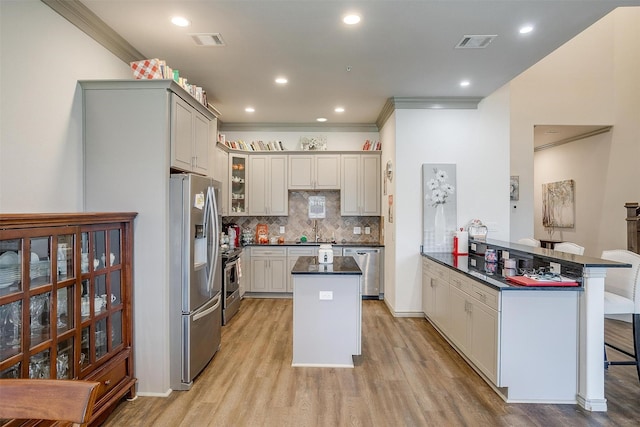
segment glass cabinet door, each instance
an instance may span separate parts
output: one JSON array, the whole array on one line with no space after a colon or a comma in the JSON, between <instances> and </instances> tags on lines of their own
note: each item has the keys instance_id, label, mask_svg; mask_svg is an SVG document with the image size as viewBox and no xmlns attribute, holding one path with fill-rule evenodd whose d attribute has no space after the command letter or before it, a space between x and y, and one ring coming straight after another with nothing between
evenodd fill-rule
<instances>
[{"instance_id":1,"label":"glass cabinet door","mask_svg":"<svg viewBox=\"0 0 640 427\"><path fill-rule=\"evenodd\" d=\"M231 197L230 204L231 208L229 214L232 215L246 215L247 211L246 200L246 166L247 156L230 155L230 199Z\"/></svg>"}]
</instances>

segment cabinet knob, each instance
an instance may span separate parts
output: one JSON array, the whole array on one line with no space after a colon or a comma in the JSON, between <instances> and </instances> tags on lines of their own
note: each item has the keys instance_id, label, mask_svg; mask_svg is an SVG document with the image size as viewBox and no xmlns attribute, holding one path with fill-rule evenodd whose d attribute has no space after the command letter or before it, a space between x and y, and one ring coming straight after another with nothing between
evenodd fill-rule
<instances>
[{"instance_id":1,"label":"cabinet knob","mask_svg":"<svg viewBox=\"0 0 640 427\"><path fill-rule=\"evenodd\" d=\"M111 380L105 380L104 383L105 386L109 386L111 384Z\"/></svg>"}]
</instances>

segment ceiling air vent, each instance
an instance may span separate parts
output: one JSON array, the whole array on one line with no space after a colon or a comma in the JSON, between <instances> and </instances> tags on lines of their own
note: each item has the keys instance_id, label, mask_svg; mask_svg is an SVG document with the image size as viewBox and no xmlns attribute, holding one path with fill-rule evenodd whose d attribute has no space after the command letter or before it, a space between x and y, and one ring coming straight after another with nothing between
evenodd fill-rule
<instances>
[{"instance_id":1,"label":"ceiling air vent","mask_svg":"<svg viewBox=\"0 0 640 427\"><path fill-rule=\"evenodd\" d=\"M484 48L490 44L491 42L498 35L464 35L460 42L456 46L456 48L463 49L469 49Z\"/></svg>"},{"instance_id":2,"label":"ceiling air vent","mask_svg":"<svg viewBox=\"0 0 640 427\"><path fill-rule=\"evenodd\" d=\"M212 46L224 46L225 43L220 33L199 33L195 34L189 34L194 41L196 45L201 46L207 47Z\"/></svg>"}]
</instances>

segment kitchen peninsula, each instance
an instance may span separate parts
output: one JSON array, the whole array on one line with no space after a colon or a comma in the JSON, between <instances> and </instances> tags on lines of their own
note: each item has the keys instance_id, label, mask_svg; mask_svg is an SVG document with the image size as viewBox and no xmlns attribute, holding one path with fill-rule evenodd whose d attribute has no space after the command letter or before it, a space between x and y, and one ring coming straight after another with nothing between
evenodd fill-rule
<instances>
[{"instance_id":1,"label":"kitchen peninsula","mask_svg":"<svg viewBox=\"0 0 640 427\"><path fill-rule=\"evenodd\" d=\"M423 253L423 309L425 316L435 327L505 401L537 403L576 403L590 411L606 411L606 400L604 396L604 315L603 313L605 268L624 268L630 265L600 259L561 253L552 250L496 241L470 241L469 257L442 253ZM563 277L569 277L577 282L580 286L521 286L512 284L498 273L485 272L484 255L488 248L495 250L501 263L505 259L514 258L521 264L534 268L554 266Z\"/></svg>"},{"instance_id":2,"label":"kitchen peninsula","mask_svg":"<svg viewBox=\"0 0 640 427\"><path fill-rule=\"evenodd\" d=\"M319 264L316 256L300 256L291 271L293 286L293 366L338 367L353 367L353 355L361 355L361 312L362 308L361 287L362 272L353 257L334 256L332 264Z\"/></svg>"}]
</instances>

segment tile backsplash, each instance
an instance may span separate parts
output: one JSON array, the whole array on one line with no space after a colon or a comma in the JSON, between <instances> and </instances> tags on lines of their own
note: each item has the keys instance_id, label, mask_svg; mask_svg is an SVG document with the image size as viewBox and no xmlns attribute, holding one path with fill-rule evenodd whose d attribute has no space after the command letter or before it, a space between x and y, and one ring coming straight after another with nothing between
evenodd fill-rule
<instances>
[{"instance_id":1,"label":"tile backsplash","mask_svg":"<svg viewBox=\"0 0 640 427\"><path fill-rule=\"evenodd\" d=\"M289 216L279 217L272 216L224 217L223 222L225 230L228 224L237 224L243 229L250 228L255 236L256 224L263 223L268 224L270 237L280 236L279 230L281 225L285 227L284 239L289 242L298 240L304 234L310 242L314 240L313 220L308 218L308 196L325 196L326 219L317 219L320 240L328 241L334 239L338 243L344 241L350 243L380 243L380 217L340 216L340 191L289 191ZM354 227L361 227L361 234L353 234ZM365 234L365 227L370 227L371 234Z\"/></svg>"}]
</instances>

